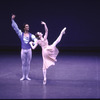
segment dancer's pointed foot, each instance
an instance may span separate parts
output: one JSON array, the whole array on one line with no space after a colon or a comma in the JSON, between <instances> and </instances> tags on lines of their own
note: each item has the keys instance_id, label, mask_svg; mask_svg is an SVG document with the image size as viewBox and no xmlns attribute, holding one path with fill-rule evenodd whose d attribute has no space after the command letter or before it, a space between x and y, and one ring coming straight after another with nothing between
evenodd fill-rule
<instances>
[{"instance_id":1,"label":"dancer's pointed foot","mask_svg":"<svg viewBox=\"0 0 100 100\"><path fill-rule=\"evenodd\" d=\"M65 26L61 32L63 34L65 34L66 27Z\"/></svg>"},{"instance_id":2,"label":"dancer's pointed foot","mask_svg":"<svg viewBox=\"0 0 100 100\"><path fill-rule=\"evenodd\" d=\"M21 80L25 80L25 77L22 77L20 80L23 81Z\"/></svg>"},{"instance_id":3,"label":"dancer's pointed foot","mask_svg":"<svg viewBox=\"0 0 100 100\"><path fill-rule=\"evenodd\" d=\"M46 85L46 80L43 80L43 85Z\"/></svg>"},{"instance_id":4,"label":"dancer's pointed foot","mask_svg":"<svg viewBox=\"0 0 100 100\"><path fill-rule=\"evenodd\" d=\"M27 80L32 80L28 77L26 77Z\"/></svg>"}]
</instances>

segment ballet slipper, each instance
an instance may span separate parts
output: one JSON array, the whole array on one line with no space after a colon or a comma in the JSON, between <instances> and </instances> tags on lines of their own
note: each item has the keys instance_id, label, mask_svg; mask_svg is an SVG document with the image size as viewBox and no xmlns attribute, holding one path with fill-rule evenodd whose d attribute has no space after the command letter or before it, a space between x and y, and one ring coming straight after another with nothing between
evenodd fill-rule
<instances>
[{"instance_id":1,"label":"ballet slipper","mask_svg":"<svg viewBox=\"0 0 100 100\"><path fill-rule=\"evenodd\" d=\"M46 85L46 80L43 80L43 85Z\"/></svg>"},{"instance_id":2,"label":"ballet slipper","mask_svg":"<svg viewBox=\"0 0 100 100\"><path fill-rule=\"evenodd\" d=\"M66 27L62 29L64 30L61 31L62 34L65 34Z\"/></svg>"},{"instance_id":3,"label":"ballet slipper","mask_svg":"<svg viewBox=\"0 0 100 100\"><path fill-rule=\"evenodd\" d=\"M32 80L28 77L26 77L27 80Z\"/></svg>"},{"instance_id":4,"label":"ballet slipper","mask_svg":"<svg viewBox=\"0 0 100 100\"><path fill-rule=\"evenodd\" d=\"M20 80L23 81L21 80L25 80L25 77L22 77Z\"/></svg>"}]
</instances>

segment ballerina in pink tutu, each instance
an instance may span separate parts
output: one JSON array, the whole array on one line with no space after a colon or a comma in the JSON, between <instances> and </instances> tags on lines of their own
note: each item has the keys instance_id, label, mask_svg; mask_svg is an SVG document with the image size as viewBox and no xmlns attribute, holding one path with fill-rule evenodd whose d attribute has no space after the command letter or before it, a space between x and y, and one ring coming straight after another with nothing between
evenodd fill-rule
<instances>
[{"instance_id":1,"label":"ballerina in pink tutu","mask_svg":"<svg viewBox=\"0 0 100 100\"><path fill-rule=\"evenodd\" d=\"M34 49L36 48L38 44L41 46L42 50L43 66L43 74L44 78L43 83L45 86L47 78L46 77L47 70L51 65L55 65L55 62L58 60L56 58L59 52L59 51L56 47L56 45L60 42L63 35L64 34L65 34L66 27L64 28L63 29L58 37L53 43L54 44L49 45L48 42L47 38L48 36L48 29L46 23L42 21L41 24L43 24L45 29L45 34L43 38L43 34L40 32L38 32L34 35L36 36L38 40L34 43L35 42L30 42L30 44L33 50Z\"/></svg>"}]
</instances>

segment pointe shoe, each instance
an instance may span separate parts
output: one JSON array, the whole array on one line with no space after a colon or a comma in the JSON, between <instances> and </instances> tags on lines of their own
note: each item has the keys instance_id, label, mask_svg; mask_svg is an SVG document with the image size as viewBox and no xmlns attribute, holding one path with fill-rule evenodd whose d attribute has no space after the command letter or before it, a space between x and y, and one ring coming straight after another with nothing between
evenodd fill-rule
<instances>
[{"instance_id":1,"label":"pointe shoe","mask_svg":"<svg viewBox=\"0 0 100 100\"><path fill-rule=\"evenodd\" d=\"M45 85L46 84L46 80L43 80L43 85Z\"/></svg>"},{"instance_id":2,"label":"pointe shoe","mask_svg":"<svg viewBox=\"0 0 100 100\"><path fill-rule=\"evenodd\" d=\"M23 81L21 80L25 80L25 77L22 77L20 80Z\"/></svg>"},{"instance_id":3,"label":"pointe shoe","mask_svg":"<svg viewBox=\"0 0 100 100\"><path fill-rule=\"evenodd\" d=\"M61 32L63 34L65 34L66 27L65 26Z\"/></svg>"},{"instance_id":4,"label":"pointe shoe","mask_svg":"<svg viewBox=\"0 0 100 100\"><path fill-rule=\"evenodd\" d=\"M32 80L28 77L26 77L27 80Z\"/></svg>"}]
</instances>

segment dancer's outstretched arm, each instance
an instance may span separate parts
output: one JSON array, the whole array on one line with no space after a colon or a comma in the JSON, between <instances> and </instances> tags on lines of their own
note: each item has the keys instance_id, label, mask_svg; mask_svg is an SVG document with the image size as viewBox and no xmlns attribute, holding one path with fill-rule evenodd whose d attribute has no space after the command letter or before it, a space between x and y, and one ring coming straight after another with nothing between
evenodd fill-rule
<instances>
[{"instance_id":1,"label":"dancer's outstretched arm","mask_svg":"<svg viewBox=\"0 0 100 100\"><path fill-rule=\"evenodd\" d=\"M41 21L41 24L43 24L45 29L45 32L44 39L47 39L48 35L48 30L47 26L45 22Z\"/></svg>"},{"instance_id":2,"label":"dancer's outstretched arm","mask_svg":"<svg viewBox=\"0 0 100 100\"><path fill-rule=\"evenodd\" d=\"M30 45L33 50L38 46L38 43L36 41L35 43L32 41L28 43L30 44Z\"/></svg>"},{"instance_id":3,"label":"dancer's outstretched arm","mask_svg":"<svg viewBox=\"0 0 100 100\"><path fill-rule=\"evenodd\" d=\"M23 35L22 34L22 32L18 27L18 26L14 20L16 16L14 15L12 15L11 19L12 23L12 26L15 31L18 35L19 36Z\"/></svg>"}]
</instances>

